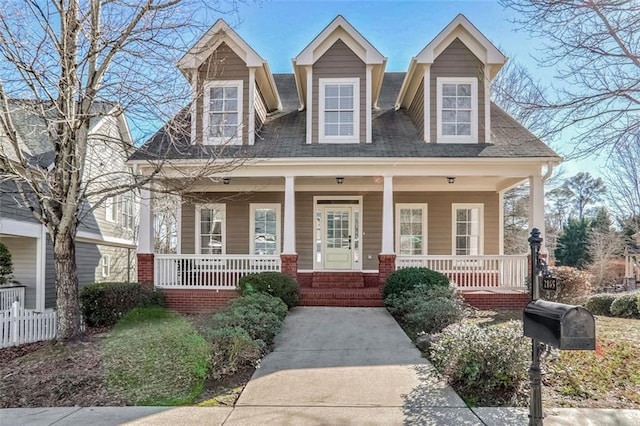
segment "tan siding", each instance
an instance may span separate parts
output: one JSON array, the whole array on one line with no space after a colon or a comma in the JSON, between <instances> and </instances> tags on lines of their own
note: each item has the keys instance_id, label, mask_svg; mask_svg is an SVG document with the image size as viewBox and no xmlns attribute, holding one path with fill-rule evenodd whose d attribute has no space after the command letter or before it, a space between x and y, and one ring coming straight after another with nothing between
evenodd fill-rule
<instances>
[{"instance_id":1,"label":"tan siding","mask_svg":"<svg viewBox=\"0 0 640 426\"><path fill-rule=\"evenodd\" d=\"M485 131L485 122L483 64L460 40L456 38L435 60L431 67L430 76L430 86L432 95L430 98L431 122L431 141L437 141L437 84L436 82L438 77L478 77L478 138L481 143L485 141L484 135Z\"/></svg>"},{"instance_id":2,"label":"tan siding","mask_svg":"<svg viewBox=\"0 0 640 426\"><path fill-rule=\"evenodd\" d=\"M424 132L424 79L423 77L414 98L408 110L409 115L412 121L417 128L421 139Z\"/></svg>"},{"instance_id":3,"label":"tan siding","mask_svg":"<svg viewBox=\"0 0 640 426\"><path fill-rule=\"evenodd\" d=\"M363 250L362 254L363 260L363 269L368 270L378 270L378 255L381 251L382 231L382 192L372 192L364 195L363 200Z\"/></svg>"},{"instance_id":4,"label":"tan siding","mask_svg":"<svg viewBox=\"0 0 640 426\"><path fill-rule=\"evenodd\" d=\"M21 285L26 286L25 293L24 307L28 309L36 309L36 285L37 239L24 237L10 237L0 236L0 243L4 244L11 254L13 265L13 278Z\"/></svg>"},{"instance_id":5,"label":"tan siding","mask_svg":"<svg viewBox=\"0 0 640 426\"><path fill-rule=\"evenodd\" d=\"M243 144L246 144L248 140L247 134L249 95L249 70L244 61L226 44L222 43L210 57L202 64L198 70L198 83L196 105L196 139L200 144L203 139L203 114L204 110L203 103L204 96L203 87L206 81L217 80L243 80L243 133L242 131Z\"/></svg>"},{"instance_id":6,"label":"tan siding","mask_svg":"<svg viewBox=\"0 0 640 426\"><path fill-rule=\"evenodd\" d=\"M296 195L296 249L298 256L298 269L313 269L313 252L314 230L314 213L313 196L318 194L310 192L298 192Z\"/></svg>"},{"instance_id":7,"label":"tan siding","mask_svg":"<svg viewBox=\"0 0 640 426\"><path fill-rule=\"evenodd\" d=\"M313 102L312 143L318 143L319 103L319 96L318 91L320 78L360 78L360 142L366 142L366 67L364 63L344 42L338 40L314 63L312 72L313 80L313 93L312 91Z\"/></svg>"},{"instance_id":8,"label":"tan siding","mask_svg":"<svg viewBox=\"0 0 640 426\"><path fill-rule=\"evenodd\" d=\"M195 254L195 206L190 203L183 203L181 211L181 253L186 254Z\"/></svg>"},{"instance_id":9,"label":"tan siding","mask_svg":"<svg viewBox=\"0 0 640 426\"><path fill-rule=\"evenodd\" d=\"M454 192L450 193L432 192L417 193L413 192L396 192L394 196L394 203L428 203L428 255L452 255L452 203L484 203L484 255L497 255L499 248L499 209L499 201L498 194L494 192Z\"/></svg>"}]
</instances>

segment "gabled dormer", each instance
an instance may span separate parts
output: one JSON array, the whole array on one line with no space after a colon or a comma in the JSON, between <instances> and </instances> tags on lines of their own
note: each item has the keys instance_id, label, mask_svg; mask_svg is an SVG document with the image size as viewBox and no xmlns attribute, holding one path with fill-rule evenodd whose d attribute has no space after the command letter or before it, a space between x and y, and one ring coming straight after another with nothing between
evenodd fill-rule
<instances>
[{"instance_id":1,"label":"gabled dormer","mask_svg":"<svg viewBox=\"0 0 640 426\"><path fill-rule=\"evenodd\" d=\"M508 59L461 13L415 57L411 61L396 102L396 109L405 108L426 142L447 143L491 143L490 120L490 82Z\"/></svg>"},{"instance_id":2,"label":"gabled dormer","mask_svg":"<svg viewBox=\"0 0 640 426\"><path fill-rule=\"evenodd\" d=\"M191 139L193 143L217 145L222 144L254 144L255 134L265 121L268 113L281 108L281 101L271 72L267 62L263 59L223 20L219 19L179 62L178 66L190 82L194 97L191 109Z\"/></svg>"},{"instance_id":3,"label":"gabled dormer","mask_svg":"<svg viewBox=\"0 0 640 426\"><path fill-rule=\"evenodd\" d=\"M374 47L342 16L338 16L292 61L300 105L300 110L306 110L306 143L370 143L372 139L372 109L376 106L383 78L386 58Z\"/></svg>"}]
</instances>

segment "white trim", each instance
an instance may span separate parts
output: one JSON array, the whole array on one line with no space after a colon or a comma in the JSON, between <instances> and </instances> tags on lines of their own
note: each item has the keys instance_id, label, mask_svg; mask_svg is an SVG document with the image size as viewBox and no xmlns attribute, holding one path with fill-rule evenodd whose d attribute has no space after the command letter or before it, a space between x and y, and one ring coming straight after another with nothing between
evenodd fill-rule
<instances>
[{"instance_id":1,"label":"white trim","mask_svg":"<svg viewBox=\"0 0 640 426\"><path fill-rule=\"evenodd\" d=\"M111 268L111 258L109 254L105 254L101 256L100 261L101 277L103 278L107 278L110 276ZM106 271L105 273L105 268L106 266ZM105 266L105 261L106 261L106 265Z\"/></svg>"},{"instance_id":2,"label":"white trim","mask_svg":"<svg viewBox=\"0 0 640 426\"><path fill-rule=\"evenodd\" d=\"M490 65L485 65L484 68L483 83L484 81L484 112L485 124L484 122L485 130L485 139L484 143L491 143L491 116L490 109L491 87L489 74L490 70Z\"/></svg>"},{"instance_id":3,"label":"white trim","mask_svg":"<svg viewBox=\"0 0 640 426\"><path fill-rule=\"evenodd\" d=\"M313 77L313 69L311 65L305 67L306 73L306 143L309 144L313 143Z\"/></svg>"},{"instance_id":4,"label":"white trim","mask_svg":"<svg viewBox=\"0 0 640 426\"><path fill-rule=\"evenodd\" d=\"M138 240L137 253L154 253L155 249L154 234L154 224L151 199L152 196L149 188L145 187L140 188L139 211Z\"/></svg>"},{"instance_id":5,"label":"white trim","mask_svg":"<svg viewBox=\"0 0 640 426\"><path fill-rule=\"evenodd\" d=\"M197 103L199 98L198 81L198 70L194 69L191 73L192 102L190 106L191 134L191 144L195 144L197 141Z\"/></svg>"},{"instance_id":6,"label":"white trim","mask_svg":"<svg viewBox=\"0 0 640 426\"><path fill-rule=\"evenodd\" d=\"M452 255L456 256L456 239L457 233L456 226L457 222L456 213L457 209L479 209L478 230L479 233L478 238L478 253L475 255L484 255L484 203L452 203L451 214L452 221L451 224L451 249Z\"/></svg>"},{"instance_id":7,"label":"white trim","mask_svg":"<svg viewBox=\"0 0 640 426\"><path fill-rule=\"evenodd\" d=\"M33 223L12 219L0 218L0 234L9 235L29 237L38 238L41 236L41 224L37 223Z\"/></svg>"},{"instance_id":8,"label":"white trim","mask_svg":"<svg viewBox=\"0 0 640 426\"><path fill-rule=\"evenodd\" d=\"M395 240L395 251L398 256L404 255L400 253L401 220L401 209L422 209L422 232L423 246L421 255L428 255L428 203L395 203L395 227L396 231Z\"/></svg>"},{"instance_id":9,"label":"white trim","mask_svg":"<svg viewBox=\"0 0 640 426\"><path fill-rule=\"evenodd\" d=\"M255 141L255 105L256 99L255 82L256 68L252 66L249 70L249 78L248 85L249 83L248 91L249 89L248 98L248 144L253 145Z\"/></svg>"},{"instance_id":10,"label":"white trim","mask_svg":"<svg viewBox=\"0 0 640 426\"><path fill-rule=\"evenodd\" d=\"M381 254L394 254L394 220L393 197L394 188L393 185L393 176L383 176L383 198L382 221L382 231Z\"/></svg>"},{"instance_id":11,"label":"white trim","mask_svg":"<svg viewBox=\"0 0 640 426\"><path fill-rule=\"evenodd\" d=\"M77 233L76 240L80 242L84 242L113 246L128 248L136 248L140 246L134 242L136 241L121 238L108 236L104 236L100 234L92 232L86 231L78 231ZM148 252L144 251L137 251L140 253L153 253L153 250Z\"/></svg>"},{"instance_id":12,"label":"white trim","mask_svg":"<svg viewBox=\"0 0 640 426\"><path fill-rule=\"evenodd\" d=\"M424 94L423 105L423 140L427 143L431 143L431 121L430 100L431 96L430 75L430 66L426 64L425 68L423 80L423 90Z\"/></svg>"},{"instance_id":13,"label":"white trim","mask_svg":"<svg viewBox=\"0 0 640 426\"><path fill-rule=\"evenodd\" d=\"M478 143L478 82L476 77L437 77L436 82L436 92L437 115L436 119L437 123L437 143ZM442 86L445 84L471 84L471 134L467 136L456 135L458 136L442 135Z\"/></svg>"},{"instance_id":14,"label":"white trim","mask_svg":"<svg viewBox=\"0 0 640 426\"><path fill-rule=\"evenodd\" d=\"M44 311L45 307L46 289L46 271L47 235L46 228L44 225L40 225L41 231L40 237L36 239L36 310L40 311Z\"/></svg>"},{"instance_id":15,"label":"white trim","mask_svg":"<svg viewBox=\"0 0 640 426\"><path fill-rule=\"evenodd\" d=\"M201 209L219 209L222 215L221 232L221 254L226 254L226 205L223 203L206 203L202 204L195 204L195 250L196 254L201 254L201 244L200 240L201 236Z\"/></svg>"},{"instance_id":16,"label":"white trim","mask_svg":"<svg viewBox=\"0 0 640 426\"><path fill-rule=\"evenodd\" d=\"M250 203L250 219L249 223L250 255L257 255L255 252L255 215L256 209L274 209L276 213L276 253L273 255L280 255L281 251L281 242L282 238L281 231L281 203Z\"/></svg>"},{"instance_id":17,"label":"white trim","mask_svg":"<svg viewBox=\"0 0 640 426\"><path fill-rule=\"evenodd\" d=\"M367 65L366 68L366 83L365 81L366 89L365 114L366 114L366 143L372 143L372 107L373 109L372 100L372 75L373 65ZM357 101L360 102L360 100ZM359 116L358 119L359 122Z\"/></svg>"},{"instance_id":18,"label":"white trim","mask_svg":"<svg viewBox=\"0 0 640 426\"><path fill-rule=\"evenodd\" d=\"M296 254L296 228L295 205L295 176L285 176L284 189L285 196L284 203L284 226L285 234L283 237L283 254Z\"/></svg>"},{"instance_id":19,"label":"white trim","mask_svg":"<svg viewBox=\"0 0 640 426\"><path fill-rule=\"evenodd\" d=\"M243 88L244 84L243 80L215 80L206 82L203 86L204 95L203 98L203 114L202 143L206 145L241 145L243 142L243 126L244 108L243 110L244 93ZM211 89L217 87L236 87L238 91L237 107L238 119L236 136L231 138L227 137L212 137L209 133L209 121L210 95Z\"/></svg>"},{"instance_id":20,"label":"white trim","mask_svg":"<svg viewBox=\"0 0 640 426\"><path fill-rule=\"evenodd\" d=\"M119 212L118 205L118 200L117 196L111 196L106 198L104 203L105 211L105 221L111 223L117 223L118 213Z\"/></svg>"},{"instance_id":21,"label":"white trim","mask_svg":"<svg viewBox=\"0 0 640 426\"><path fill-rule=\"evenodd\" d=\"M178 201L176 211L176 243L177 245L176 250L176 254L181 254L182 230L182 206L183 204L182 195L178 195Z\"/></svg>"},{"instance_id":22,"label":"white trim","mask_svg":"<svg viewBox=\"0 0 640 426\"><path fill-rule=\"evenodd\" d=\"M498 194L498 255L504 255L504 191L499 191Z\"/></svg>"},{"instance_id":23,"label":"white trim","mask_svg":"<svg viewBox=\"0 0 640 426\"><path fill-rule=\"evenodd\" d=\"M360 90L360 78L320 78L318 84L318 100L319 104L318 113L318 143L360 143L360 111L361 107ZM353 103L354 107L353 116L353 136L325 136L325 98L324 93L325 86L332 84L351 84L353 87Z\"/></svg>"}]
</instances>

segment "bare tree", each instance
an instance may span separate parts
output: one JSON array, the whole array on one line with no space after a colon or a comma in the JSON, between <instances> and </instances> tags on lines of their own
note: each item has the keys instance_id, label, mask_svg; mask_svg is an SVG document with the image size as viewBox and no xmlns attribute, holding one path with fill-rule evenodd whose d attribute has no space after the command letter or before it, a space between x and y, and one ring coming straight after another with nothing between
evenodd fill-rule
<instances>
[{"instance_id":1,"label":"bare tree","mask_svg":"<svg viewBox=\"0 0 640 426\"><path fill-rule=\"evenodd\" d=\"M501 4L516 11L519 16L516 21L524 30L541 40L541 54L536 58L541 66L553 67L559 84L549 92L557 95L535 102L525 102L520 105L526 109L540 109L551 112L553 130L559 132L571 128L573 151L570 157L584 157L592 154L609 152L614 148L622 147L635 143L640 125L640 1L630 0L500 0Z\"/></svg>"},{"instance_id":2,"label":"bare tree","mask_svg":"<svg viewBox=\"0 0 640 426\"><path fill-rule=\"evenodd\" d=\"M4 151L0 157L0 170L3 179L14 184L22 202L45 227L53 242L57 296L58 338L62 342L80 337L77 269L75 257L75 236L88 199L94 199L93 206L108 198L146 184L162 170L164 152L158 152L151 173L143 178L126 170L108 170L88 178L86 171L93 163L90 141L91 125L97 120L110 117L117 119L124 113L136 123L164 123L191 99L188 83L179 77L175 64L193 41L193 34L201 34L219 11L232 12L236 1L226 3L191 0L149 0L128 2L61 0L4 2L0 20L0 137ZM42 121L52 148L52 168L39 167L25 152L13 118L22 109L27 109ZM100 144L122 144L121 139L101 134ZM168 127L184 128L184 114L181 119L169 121ZM202 149L202 158L209 158L214 168L215 155ZM213 172L203 164L202 177ZM15 102L15 98L34 100ZM130 144L117 149L132 149ZM179 145L167 149L182 149Z\"/></svg>"},{"instance_id":3,"label":"bare tree","mask_svg":"<svg viewBox=\"0 0 640 426\"><path fill-rule=\"evenodd\" d=\"M631 144L624 149L614 151L608 160L606 168L604 172L604 176L608 190L608 200L611 205L615 207L616 215L619 220L626 218L640 215L640 134L636 139L635 143Z\"/></svg>"},{"instance_id":4,"label":"bare tree","mask_svg":"<svg viewBox=\"0 0 640 426\"><path fill-rule=\"evenodd\" d=\"M587 243L589 250L591 261L587 267L594 279L594 284L599 288L609 285L615 284L620 282L624 275L624 264L622 260L625 245L623 238L620 233L613 229L592 229L589 234Z\"/></svg>"}]
</instances>

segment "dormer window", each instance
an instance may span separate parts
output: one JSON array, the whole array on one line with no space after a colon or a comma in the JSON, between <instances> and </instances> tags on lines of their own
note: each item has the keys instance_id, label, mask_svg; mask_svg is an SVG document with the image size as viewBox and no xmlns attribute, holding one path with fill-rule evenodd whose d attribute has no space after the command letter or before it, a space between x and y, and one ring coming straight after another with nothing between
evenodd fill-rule
<instances>
[{"instance_id":1,"label":"dormer window","mask_svg":"<svg viewBox=\"0 0 640 426\"><path fill-rule=\"evenodd\" d=\"M319 83L319 143L360 143L360 132L359 127L360 115L359 78L320 78Z\"/></svg>"},{"instance_id":2,"label":"dormer window","mask_svg":"<svg viewBox=\"0 0 640 426\"><path fill-rule=\"evenodd\" d=\"M437 130L438 142L449 143L468 143L477 142L478 114L478 97L477 78L464 78L437 78Z\"/></svg>"},{"instance_id":3,"label":"dormer window","mask_svg":"<svg viewBox=\"0 0 640 426\"><path fill-rule=\"evenodd\" d=\"M204 144L242 144L242 110L243 104L242 100L243 86L242 80L229 80L227 81L212 81L205 84L204 91L204 104L205 108L203 121L204 125Z\"/></svg>"}]
</instances>

